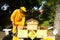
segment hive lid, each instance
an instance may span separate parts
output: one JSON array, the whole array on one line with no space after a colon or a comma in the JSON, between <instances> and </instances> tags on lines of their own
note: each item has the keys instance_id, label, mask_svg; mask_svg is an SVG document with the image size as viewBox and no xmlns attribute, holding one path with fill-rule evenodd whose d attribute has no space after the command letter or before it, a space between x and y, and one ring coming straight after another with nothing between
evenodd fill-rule
<instances>
[{"instance_id":1,"label":"hive lid","mask_svg":"<svg viewBox=\"0 0 60 40\"><path fill-rule=\"evenodd\" d=\"M36 20L32 18L28 20L25 22L28 24L36 24L40 23Z\"/></svg>"}]
</instances>

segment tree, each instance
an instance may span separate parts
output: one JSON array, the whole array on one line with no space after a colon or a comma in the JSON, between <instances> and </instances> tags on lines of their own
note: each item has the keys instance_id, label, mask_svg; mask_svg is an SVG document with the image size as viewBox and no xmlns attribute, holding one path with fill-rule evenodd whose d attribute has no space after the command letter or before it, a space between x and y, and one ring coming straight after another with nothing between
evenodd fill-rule
<instances>
[{"instance_id":1,"label":"tree","mask_svg":"<svg viewBox=\"0 0 60 40\"><path fill-rule=\"evenodd\" d=\"M26 17L28 20L29 18L34 18L34 19L37 19L40 22L39 25L46 25L47 26L49 25L49 26L54 23L55 12L56 12L56 0L29 0L27 5L25 6L28 7L28 12L27 12ZM39 13L40 12L33 9L34 6L37 6L39 8L41 6L43 1L46 1L46 3L44 4L42 9L43 9L43 14L42 15ZM28 6L27 6L28 5ZM46 23L47 22L47 23Z\"/></svg>"}]
</instances>

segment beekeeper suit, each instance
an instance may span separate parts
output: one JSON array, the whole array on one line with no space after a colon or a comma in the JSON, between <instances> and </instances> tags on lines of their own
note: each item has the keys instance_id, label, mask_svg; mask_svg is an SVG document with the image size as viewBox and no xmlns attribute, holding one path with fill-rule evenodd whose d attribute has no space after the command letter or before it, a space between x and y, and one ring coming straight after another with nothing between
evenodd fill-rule
<instances>
[{"instance_id":1,"label":"beekeeper suit","mask_svg":"<svg viewBox=\"0 0 60 40\"><path fill-rule=\"evenodd\" d=\"M26 8L24 7L20 7L20 9L18 9L14 10L14 11L11 15L11 20L13 25L13 29L12 32L15 33L16 33L16 30L18 26L24 26L25 21L25 17L24 12L26 12Z\"/></svg>"},{"instance_id":2,"label":"beekeeper suit","mask_svg":"<svg viewBox=\"0 0 60 40\"><path fill-rule=\"evenodd\" d=\"M22 28L24 25L25 21L25 17L24 12L26 12L26 8L24 7L20 7L20 9L18 9L14 10L12 14L11 13L11 18L10 18L12 22L13 27L12 32L14 34L16 33L18 28ZM15 35L13 40L16 40L14 39L18 40L16 38Z\"/></svg>"}]
</instances>

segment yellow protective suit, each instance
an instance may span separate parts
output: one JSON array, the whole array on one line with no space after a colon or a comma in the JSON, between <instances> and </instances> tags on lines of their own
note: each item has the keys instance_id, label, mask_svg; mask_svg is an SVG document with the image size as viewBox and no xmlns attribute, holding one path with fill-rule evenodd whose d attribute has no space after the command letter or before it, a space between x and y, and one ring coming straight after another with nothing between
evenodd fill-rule
<instances>
[{"instance_id":1,"label":"yellow protective suit","mask_svg":"<svg viewBox=\"0 0 60 40\"><path fill-rule=\"evenodd\" d=\"M12 13L10 20L11 19L13 26L12 32L13 34L17 33L17 31L18 29L23 27L25 22L25 17L24 12L27 12L25 7L20 7L20 9L13 10L15 11ZM18 37L14 35L12 39L13 40L19 40L19 38Z\"/></svg>"},{"instance_id":2,"label":"yellow protective suit","mask_svg":"<svg viewBox=\"0 0 60 40\"><path fill-rule=\"evenodd\" d=\"M20 9L16 9L16 11L15 9L11 16L11 19L13 26L12 32L15 33L16 33L16 32L18 28L18 25L20 27L24 26L25 20L25 15L24 14L20 12Z\"/></svg>"},{"instance_id":3,"label":"yellow protective suit","mask_svg":"<svg viewBox=\"0 0 60 40\"><path fill-rule=\"evenodd\" d=\"M15 36L14 35L12 40L19 40L19 38Z\"/></svg>"}]
</instances>

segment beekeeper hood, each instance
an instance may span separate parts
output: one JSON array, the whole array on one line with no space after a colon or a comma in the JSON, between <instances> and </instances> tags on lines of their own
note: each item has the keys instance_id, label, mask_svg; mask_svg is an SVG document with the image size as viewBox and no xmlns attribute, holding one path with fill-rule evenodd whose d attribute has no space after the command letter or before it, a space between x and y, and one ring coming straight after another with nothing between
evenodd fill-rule
<instances>
[{"instance_id":1,"label":"beekeeper hood","mask_svg":"<svg viewBox=\"0 0 60 40\"><path fill-rule=\"evenodd\" d=\"M25 12L27 12L26 8L24 6L19 8Z\"/></svg>"}]
</instances>

